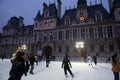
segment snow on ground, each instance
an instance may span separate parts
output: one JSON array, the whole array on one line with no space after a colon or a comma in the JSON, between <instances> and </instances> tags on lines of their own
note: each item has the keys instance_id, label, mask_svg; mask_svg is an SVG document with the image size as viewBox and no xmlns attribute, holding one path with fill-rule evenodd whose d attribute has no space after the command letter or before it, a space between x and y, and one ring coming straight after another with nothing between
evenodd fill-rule
<instances>
[{"instance_id":1,"label":"snow on ground","mask_svg":"<svg viewBox=\"0 0 120 80\"><path fill-rule=\"evenodd\" d=\"M98 63L98 64L96 67L93 63L93 66L89 66L87 63L81 62L71 62L72 66L72 69L71 69L75 76L74 77L73 79L69 74L68 72L68 76L67 78L65 77L63 68L61 68L61 66L62 62L60 61L51 61L50 66L49 64L49 68L46 68L45 62L43 61L41 62L40 62L38 66L36 64L35 66L34 73L36 74L32 75L28 73L29 74L25 77L24 75L22 78L22 80L113 80L114 78L113 74L111 70L111 64L105 63ZM10 60L6 60L2 61L0 59L0 80L7 80L9 76L9 71L11 67L11 65Z\"/></svg>"}]
</instances>

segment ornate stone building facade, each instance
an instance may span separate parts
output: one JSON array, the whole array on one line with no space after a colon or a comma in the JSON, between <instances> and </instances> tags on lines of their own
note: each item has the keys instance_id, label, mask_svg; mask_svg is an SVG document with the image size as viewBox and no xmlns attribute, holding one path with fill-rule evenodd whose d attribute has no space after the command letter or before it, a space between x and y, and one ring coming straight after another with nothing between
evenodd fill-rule
<instances>
[{"instance_id":1,"label":"ornate stone building facade","mask_svg":"<svg viewBox=\"0 0 120 80\"><path fill-rule=\"evenodd\" d=\"M102 4L99 4L87 6L87 4L86 0L78 0L76 8L70 9L65 10L65 12L61 18L61 8L62 4L61 0L57 0L57 5L54 3L48 5L45 3L43 3L43 13L38 12L34 19L34 24L32 25L25 26L23 20L25 19L22 17L18 17L20 18L15 17L11 17L6 26L3 27L3 33L1 33L0 51L0 55L4 55L7 57L11 56L11 55L16 49L22 45L26 45L26 52L31 53L38 53L39 51L43 54L49 55L52 56L61 57L67 54L72 57L79 57L84 56L89 54L93 56L97 54L98 56L102 57L106 57L110 55L115 52L119 53L120 51L120 0L114 0L112 3L112 0L108 0L110 8L110 12L109 14L105 8L104 8ZM84 42L84 48L80 49L82 48L77 49L75 46L77 41L81 41Z\"/></svg>"}]
</instances>

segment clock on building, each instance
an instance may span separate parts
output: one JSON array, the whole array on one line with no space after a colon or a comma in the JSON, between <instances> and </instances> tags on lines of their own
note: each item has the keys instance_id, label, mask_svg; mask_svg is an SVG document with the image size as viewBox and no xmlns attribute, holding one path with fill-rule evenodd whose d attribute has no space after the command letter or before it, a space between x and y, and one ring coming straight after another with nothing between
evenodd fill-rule
<instances>
[{"instance_id":1,"label":"clock on building","mask_svg":"<svg viewBox=\"0 0 120 80\"><path fill-rule=\"evenodd\" d=\"M80 17L80 21L84 21L85 18L82 16Z\"/></svg>"}]
</instances>

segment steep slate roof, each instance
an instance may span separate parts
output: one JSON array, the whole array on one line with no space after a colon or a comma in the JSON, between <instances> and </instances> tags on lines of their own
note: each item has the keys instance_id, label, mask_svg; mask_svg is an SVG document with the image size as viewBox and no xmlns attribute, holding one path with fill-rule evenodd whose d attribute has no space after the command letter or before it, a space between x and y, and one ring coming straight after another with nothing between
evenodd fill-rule
<instances>
[{"instance_id":1,"label":"steep slate roof","mask_svg":"<svg viewBox=\"0 0 120 80\"><path fill-rule=\"evenodd\" d=\"M76 15L77 9L75 8L73 9L66 10L61 20L61 24L64 24L65 18L67 16L69 16L71 20L71 21L76 19Z\"/></svg>"},{"instance_id":2,"label":"steep slate roof","mask_svg":"<svg viewBox=\"0 0 120 80\"><path fill-rule=\"evenodd\" d=\"M95 19L95 14L97 10L103 11L102 12L103 20L109 20L110 18L110 16L106 9L104 8L102 4L98 4L96 5L88 6L87 8L88 14L88 18L92 18ZM64 24L65 18L65 16L69 16L71 20L72 22L72 20L76 20L76 15L77 9L75 7L74 9L70 9L65 11L65 13L64 13L62 18L61 21L61 25Z\"/></svg>"},{"instance_id":3,"label":"steep slate roof","mask_svg":"<svg viewBox=\"0 0 120 80\"><path fill-rule=\"evenodd\" d=\"M106 9L104 8L102 4L96 4L98 5L89 6L87 7L88 13L88 17L90 18L94 18L95 20L95 14L97 10L103 11L102 12L103 20L109 20L110 18L110 16Z\"/></svg>"},{"instance_id":4,"label":"steep slate roof","mask_svg":"<svg viewBox=\"0 0 120 80\"><path fill-rule=\"evenodd\" d=\"M49 16L57 16L57 9L55 3L51 4L49 6Z\"/></svg>"},{"instance_id":5,"label":"steep slate roof","mask_svg":"<svg viewBox=\"0 0 120 80\"><path fill-rule=\"evenodd\" d=\"M114 0L114 5L115 5L119 4L120 6L120 0Z\"/></svg>"},{"instance_id":6,"label":"steep slate roof","mask_svg":"<svg viewBox=\"0 0 120 80\"><path fill-rule=\"evenodd\" d=\"M18 19L15 15L15 17L11 17L11 20L10 18L7 25L14 26L18 26L19 24L19 17Z\"/></svg>"},{"instance_id":7,"label":"steep slate roof","mask_svg":"<svg viewBox=\"0 0 120 80\"><path fill-rule=\"evenodd\" d=\"M40 10L39 10L35 18L38 18L36 19L41 18L41 15Z\"/></svg>"},{"instance_id":8,"label":"steep slate roof","mask_svg":"<svg viewBox=\"0 0 120 80\"><path fill-rule=\"evenodd\" d=\"M49 4L49 8L48 6L49 12L49 16L57 16L57 9L55 3ZM39 10L35 18L44 18L44 14L43 12L41 16L40 12ZM46 4L45 2L44 4Z\"/></svg>"},{"instance_id":9,"label":"steep slate roof","mask_svg":"<svg viewBox=\"0 0 120 80\"><path fill-rule=\"evenodd\" d=\"M19 28L18 27L17 35L30 34L34 33L33 32L33 29L34 25L26 25L28 26L23 26ZM27 34L26 31L29 31Z\"/></svg>"}]
</instances>

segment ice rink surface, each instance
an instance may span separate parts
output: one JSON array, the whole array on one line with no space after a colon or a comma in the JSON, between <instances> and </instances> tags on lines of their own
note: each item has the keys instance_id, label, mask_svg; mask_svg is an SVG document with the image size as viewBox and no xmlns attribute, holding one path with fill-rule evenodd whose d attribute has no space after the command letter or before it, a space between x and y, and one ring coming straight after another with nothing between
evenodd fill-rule
<instances>
[{"instance_id":1,"label":"ice rink surface","mask_svg":"<svg viewBox=\"0 0 120 80\"><path fill-rule=\"evenodd\" d=\"M29 74L29 71L28 74L26 77L23 75L22 80L114 80L114 78L113 74L111 70L111 64L107 63L98 63L98 64L96 67L93 62L91 67L90 65L89 67L88 63L80 62L76 61L78 62L73 61L75 62L72 61L72 63L71 61L72 67L71 69L74 75L74 78L72 78L69 74L68 72L68 77L65 77L63 68L61 68L62 62L63 61L51 61L49 66L50 67L46 68L46 64L45 61L43 61L39 63L38 66L35 64L34 72L35 74L33 75ZM9 76L9 72L11 67L11 63L10 60L6 59L3 61L0 60L0 80L7 80Z\"/></svg>"}]
</instances>

